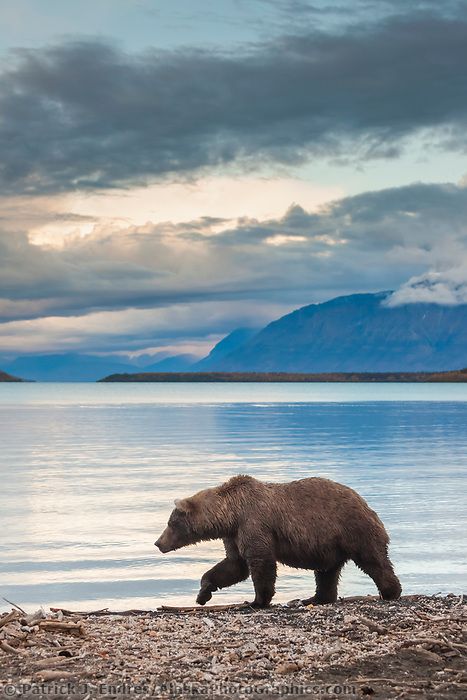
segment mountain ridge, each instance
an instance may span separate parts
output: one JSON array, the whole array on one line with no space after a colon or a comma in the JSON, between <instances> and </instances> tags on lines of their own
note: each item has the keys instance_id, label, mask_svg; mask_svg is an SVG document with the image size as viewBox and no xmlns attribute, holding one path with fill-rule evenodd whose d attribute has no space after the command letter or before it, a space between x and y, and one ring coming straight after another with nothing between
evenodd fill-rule
<instances>
[{"instance_id":1,"label":"mountain ridge","mask_svg":"<svg viewBox=\"0 0 467 700\"><path fill-rule=\"evenodd\" d=\"M389 303L392 291L339 296L324 302L303 306L273 321L263 328L238 328L227 335L201 360L186 354L165 357L147 365L147 357L126 361L119 358L74 353L50 355L24 355L9 363L2 361L6 373L37 381L96 381L111 375L198 373L250 373L255 372L300 374L444 372L467 366L467 303L449 306L424 302L393 305Z\"/></svg>"},{"instance_id":2,"label":"mountain ridge","mask_svg":"<svg viewBox=\"0 0 467 700\"><path fill-rule=\"evenodd\" d=\"M385 303L393 292L357 294L337 297L323 303L304 306L270 323L244 344L209 367L213 371L236 372L248 371L273 372L431 372L452 370L467 365L467 304L448 306L430 303L415 303L393 306Z\"/></svg>"},{"instance_id":3,"label":"mountain ridge","mask_svg":"<svg viewBox=\"0 0 467 700\"><path fill-rule=\"evenodd\" d=\"M261 330L258 328L250 328L244 327L235 329L217 343L206 357L193 364L192 369L196 371L207 371L220 360L236 350L249 340Z\"/></svg>"}]
</instances>

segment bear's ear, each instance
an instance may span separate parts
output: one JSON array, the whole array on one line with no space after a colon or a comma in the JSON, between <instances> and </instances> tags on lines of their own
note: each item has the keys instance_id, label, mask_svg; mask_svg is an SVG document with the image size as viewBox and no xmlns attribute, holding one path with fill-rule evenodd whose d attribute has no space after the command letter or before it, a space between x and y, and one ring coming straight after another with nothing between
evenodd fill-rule
<instances>
[{"instance_id":1,"label":"bear's ear","mask_svg":"<svg viewBox=\"0 0 467 700\"><path fill-rule=\"evenodd\" d=\"M184 513L188 513L191 509L191 504L188 498L184 498L186 499L175 499L174 503L177 510L178 510Z\"/></svg>"}]
</instances>

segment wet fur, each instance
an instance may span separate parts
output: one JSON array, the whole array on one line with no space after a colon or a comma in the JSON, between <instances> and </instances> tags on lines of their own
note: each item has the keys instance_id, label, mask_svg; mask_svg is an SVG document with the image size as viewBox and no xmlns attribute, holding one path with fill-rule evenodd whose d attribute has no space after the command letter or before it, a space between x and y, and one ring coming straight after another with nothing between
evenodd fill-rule
<instances>
[{"instance_id":1,"label":"wet fur","mask_svg":"<svg viewBox=\"0 0 467 700\"><path fill-rule=\"evenodd\" d=\"M398 598L401 593L401 587L388 556L389 538L383 524L377 515L355 491L343 485L321 478L309 478L287 483L265 483L248 476L236 476L221 486L202 491L189 498L179 501L169 520L168 526L156 544L165 552L207 539L223 539L226 557L203 575L197 602L204 605L216 590L227 587L244 580L251 574L255 590L254 606L265 607L270 603L275 591L277 561L293 567L315 570L316 594L304 602L331 603L336 600L339 577L345 563L351 560L373 579L383 599L390 600Z\"/></svg>"}]
</instances>

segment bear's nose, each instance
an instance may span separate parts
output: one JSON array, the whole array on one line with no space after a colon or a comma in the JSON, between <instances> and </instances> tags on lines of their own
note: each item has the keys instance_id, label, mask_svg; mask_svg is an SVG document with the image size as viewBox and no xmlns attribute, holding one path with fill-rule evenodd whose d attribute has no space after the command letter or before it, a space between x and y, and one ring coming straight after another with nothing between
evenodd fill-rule
<instances>
[{"instance_id":1,"label":"bear's nose","mask_svg":"<svg viewBox=\"0 0 467 700\"><path fill-rule=\"evenodd\" d=\"M153 544L156 544L154 545L160 549L160 538Z\"/></svg>"}]
</instances>

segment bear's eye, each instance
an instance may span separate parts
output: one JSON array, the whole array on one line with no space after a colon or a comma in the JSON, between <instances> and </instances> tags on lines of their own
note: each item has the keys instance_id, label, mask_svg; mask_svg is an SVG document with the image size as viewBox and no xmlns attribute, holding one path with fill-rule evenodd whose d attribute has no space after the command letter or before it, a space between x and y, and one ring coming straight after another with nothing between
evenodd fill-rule
<instances>
[{"instance_id":1,"label":"bear's eye","mask_svg":"<svg viewBox=\"0 0 467 700\"><path fill-rule=\"evenodd\" d=\"M171 526L175 525L180 524L186 520L186 514L179 510L175 509L172 513L169 519L168 524Z\"/></svg>"}]
</instances>

